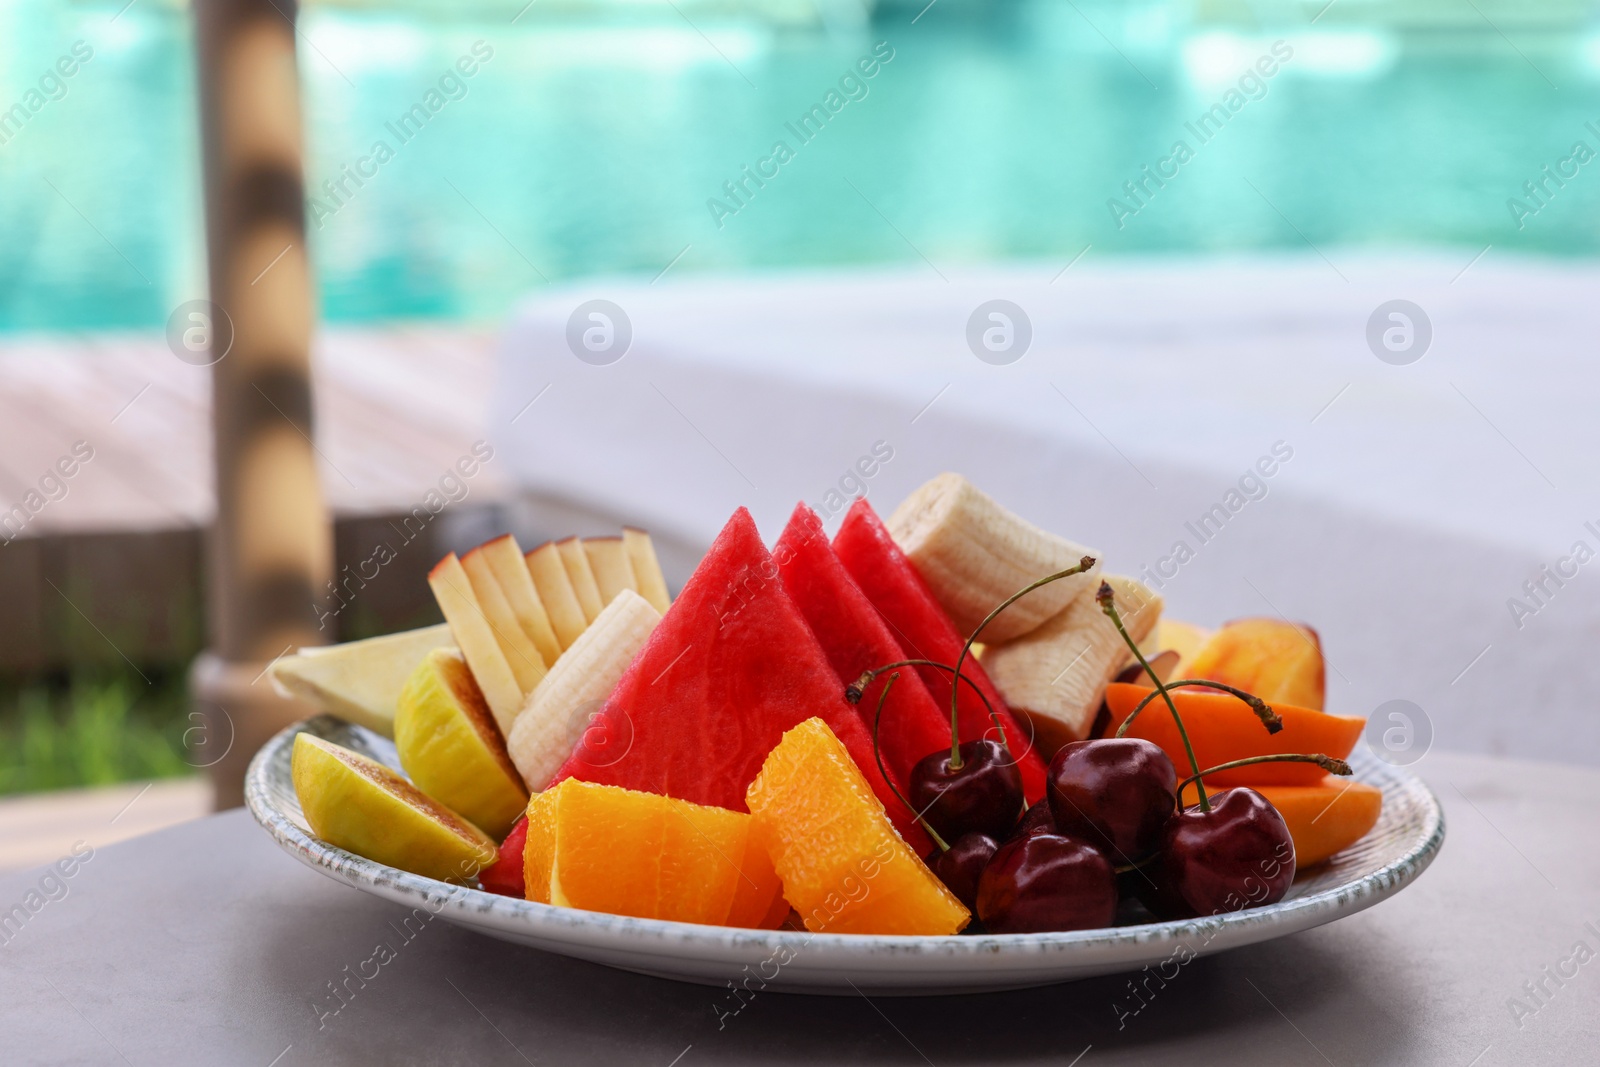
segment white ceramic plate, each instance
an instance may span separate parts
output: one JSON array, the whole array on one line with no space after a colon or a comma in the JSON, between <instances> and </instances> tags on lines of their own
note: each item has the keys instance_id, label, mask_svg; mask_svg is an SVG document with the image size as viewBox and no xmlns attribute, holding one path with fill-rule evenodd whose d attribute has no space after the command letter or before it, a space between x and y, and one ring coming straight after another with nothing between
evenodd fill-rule
<instances>
[{"instance_id":1,"label":"white ceramic plate","mask_svg":"<svg viewBox=\"0 0 1600 1067\"><path fill-rule=\"evenodd\" d=\"M1437 855L1445 832L1437 798L1418 779L1359 751L1352 760L1358 779L1381 788L1385 799L1379 825L1359 843L1318 868L1300 874L1284 900L1271 906L1197 920L1143 923L1098 930L1051 934L903 937L756 931L624 917L536 903L459 887L387 867L323 842L310 834L291 782L292 737L303 730L399 767L394 745L375 733L323 715L282 731L255 756L248 773L245 798L254 816L284 849L315 870L366 892L415 907L424 907L452 922L487 935L614 967L661 977L720 986L732 981L756 989L828 994L941 994L1022 988L1136 969L1268 940L1320 925L1371 906L1413 881Z\"/></svg>"}]
</instances>

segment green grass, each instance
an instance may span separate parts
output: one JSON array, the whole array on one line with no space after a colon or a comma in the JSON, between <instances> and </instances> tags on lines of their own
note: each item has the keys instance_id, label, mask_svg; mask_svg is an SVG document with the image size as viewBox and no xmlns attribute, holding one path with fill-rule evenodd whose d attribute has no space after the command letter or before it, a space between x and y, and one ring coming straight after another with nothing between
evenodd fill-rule
<instances>
[{"instance_id":1,"label":"green grass","mask_svg":"<svg viewBox=\"0 0 1600 1067\"><path fill-rule=\"evenodd\" d=\"M64 679L0 679L0 794L112 784L124 781L183 776L197 771L185 758L184 732L194 725L182 670L150 675L149 682L133 671L79 671Z\"/></svg>"}]
</instances>

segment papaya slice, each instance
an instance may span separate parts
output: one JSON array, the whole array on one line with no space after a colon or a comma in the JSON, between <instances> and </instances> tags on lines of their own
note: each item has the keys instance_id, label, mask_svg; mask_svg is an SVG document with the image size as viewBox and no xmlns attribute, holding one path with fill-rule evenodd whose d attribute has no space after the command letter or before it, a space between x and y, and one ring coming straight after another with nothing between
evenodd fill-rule
<instances>
[{"instance_id":1,"label":"papaya slice","mask_svg":"<svg viewBox=\"0 0 1600 1067\"><path fill-rule=\"evenodd\" d=\"M1251 756L1284 753L1324 754L1338 758L1347 757L1361 735L1366 720L1358 717L1340 716L1291 705L1271 705L1283 720L1283 730L1271 734L1246 704L1230 694L1194 689L1171 690L1202 769ZM1235 769L1205 776L1207 785L1316 785L1326 773L1314 764L1270 763ZM1164 748L1183 778L1190 767L1171 713L1159 696L1141 712L1126 736L1144 738ZM1105 700L1111 716L1106 736L1113 735L1151 688L1127 683L1113 683L1107 687Z\"/></svg>"},{"instance_id":2,"label":"papaya slice","mask_svg":"<svg viewBox=\"0 0 1600 1067\"><path fill-rule=\"evenodd\" d=\"M1260 785L1251 787L1268 799L1284 818L1293 839L1297 867L1304 868L1323 862L1361 839L1376 825L1382 806L1382 793L1376 787L1338 776L1326 775L1317 784L1304 786Z\"/></svg>"}]
</instances>

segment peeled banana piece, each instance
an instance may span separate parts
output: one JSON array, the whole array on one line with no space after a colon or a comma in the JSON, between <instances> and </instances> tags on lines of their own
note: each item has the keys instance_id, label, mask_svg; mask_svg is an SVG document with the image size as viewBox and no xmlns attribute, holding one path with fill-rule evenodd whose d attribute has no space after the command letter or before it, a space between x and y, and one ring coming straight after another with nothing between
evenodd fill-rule
<instances>
[{"instance_id":1,"label":"peeled banana piece","mask_svg":"<svg viewBox=\"0 0 1600 1067\"><path fill-rule=\"evenodd\" d=\"M530 791L543 790L583 736L593 712L598 712L662 616L640 593L623 588L561 656L528 699L511 730L507 746L512 759Z\"/></svg>"},{"instance_id":2,"label":"peeled banana piece","mask_svg":"<svg viewBox=\"0 0 1600 1067\"><path fill-rule=\"evenodd\" d=\"M1010 512L958 474L943 473L921 486L902 502L887 522L893 538L915 565L961 633L968 634L1002 601L1035 580L1076 565L1084 555L1099 557L1098 552L1045 531ZM1099 568L1052 583L1026 595L994 619L980 637L985 643L1001 644L1033 631L1099 586Z\"/></svg>"},{"instance_id":3,"label":"peeled banana piece","mask_svg":"<svg viewBox=\"0 0 1600 1067\"><path fill-rule=\"evenodd\" d=\"M1036 744L1046 759L1066 743L1088 738L1107 686L1132 655L1092 594L1073 601L1063 612L1019 639L985 648L980 662L1012 709L1026 714L1034 727ZM1130 637L1139 644L1154 632L1162 610L1162 598L1138 581L1121 575L1105 578L1114 590L1114 602Z\"/></svg>"}]
</instances>

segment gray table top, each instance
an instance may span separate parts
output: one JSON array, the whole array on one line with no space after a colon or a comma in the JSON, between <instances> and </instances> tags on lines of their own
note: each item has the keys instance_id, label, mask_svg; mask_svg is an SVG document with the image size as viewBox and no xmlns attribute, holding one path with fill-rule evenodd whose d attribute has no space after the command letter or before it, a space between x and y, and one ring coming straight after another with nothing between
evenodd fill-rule
<instances>
[{"instance_id":1,"label":"gray table top","mask_svg":"<svg viewBox=\"0 0 1600 1067\"><path fill-rule=\"evenodd\" d=\"M22 905L28 917L0 930L0 1059L8 1063L227 1064L266 1067L345 1063L678 1065L722 1063L967 1063L1313 1065L1405 1064L1450 1067L1600 1063L1600 864L1594 827L1600 771L1433 753L1416 767L1441 797L1449 820L1445 849L1421 880L1393 899L1330 926L1194 962L1132 1015L1127 978L1104 978L1016 993L930 998L760 996L719 1028L719 991L620 972L504 943L435 920L403 942L395 932L405 909L328 880L282 853L242 810L95 850L64 879L42 869L0 876L0 910ZM330 983L369 957L380 940L401 946L337 1015L318 1016Z\"/></svg>"}]
</instances>

